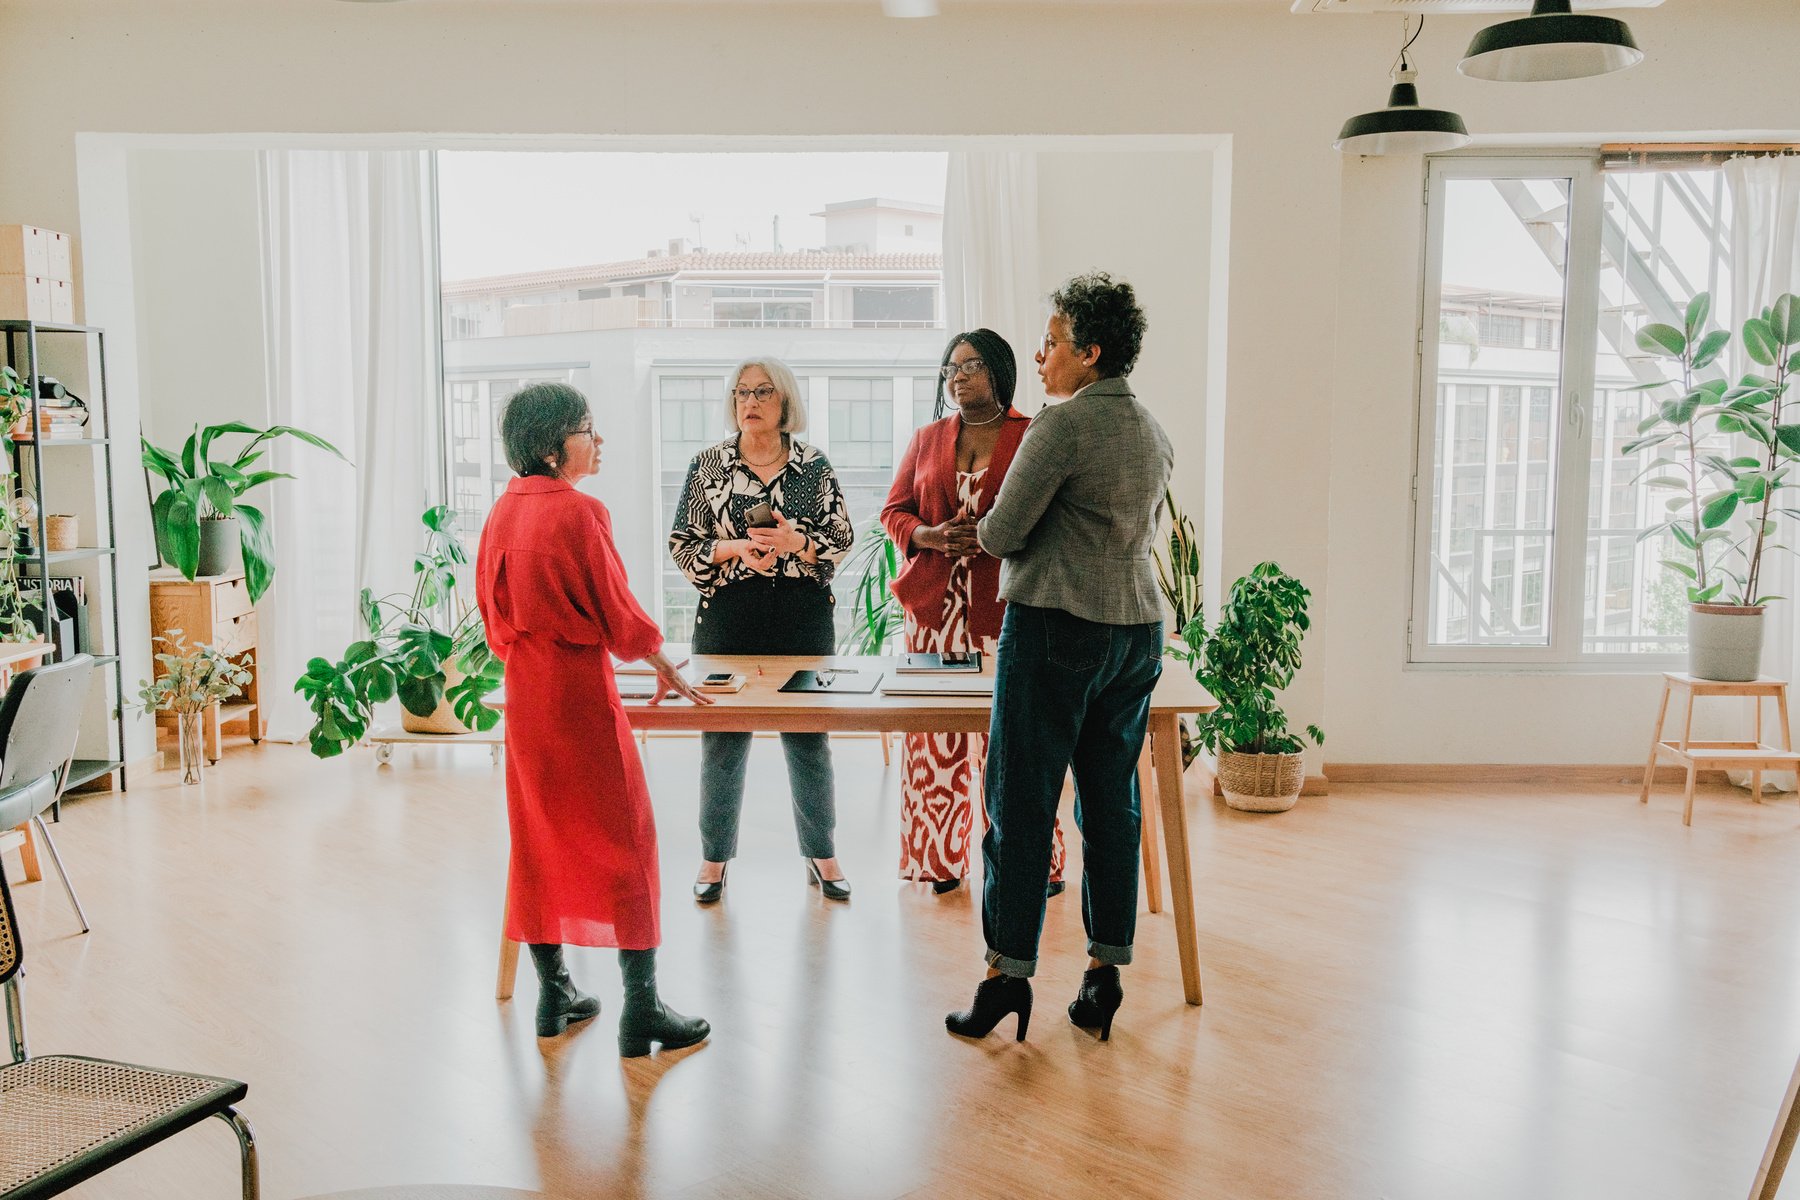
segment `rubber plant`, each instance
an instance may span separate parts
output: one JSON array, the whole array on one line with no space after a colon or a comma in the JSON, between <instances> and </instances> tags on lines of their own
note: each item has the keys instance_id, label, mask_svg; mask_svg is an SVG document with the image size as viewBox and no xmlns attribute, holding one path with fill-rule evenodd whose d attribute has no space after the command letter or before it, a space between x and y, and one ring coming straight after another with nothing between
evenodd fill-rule
<instances>
[{"instance_id":1,"label":"rubber plant","mask_svg":"<svg viewBox=\"0 0 1800 1200\"><path fill-rule=\"evenodd\" d=\"M1718 470L1726 486L1707 501L1704 517L1708 527L1722 526L1740 511L1748 515L1732 541L1730 566L1720 568L1736 587L1726 587L1722 600L1730 605L1757 606L1779 598L1762 592L1762 568L1767 550L1793 548L1775 540L1779 532L1777 517L1800 518L1800 510L1779 503L1783 494L1796 485L1789 475L1800 456L1800 420L1785 399L1800 366L1800 297L1784 293L1770 306L1745 321L1741 331L1744 354L1769 373L1751 372L1742 376L1737 387L1727 391L1715 426L1723 432L1744 434L1761 447L1755 455L1730 461Z\"/></svg>"},{"instance_id":2,"label":"rubber plant","mask_svg":"<svg viewBox=\"0 0 1800 1200\"><path fill-rule=\"evenodd\" d=\"M1712 296L1703 292L1692 298L1685 311L1683 329L1658 322L1644 326L1636 333L1636 344L1642 352L1677 363L1681 378L1648 382L1623 390L1652 392L1675 386L1679 395L1658 401L1637 429L1642 436L1620 449L1627 456L1651 449L1659 452L1637 476L1650 488L1675 492L1666 503L1666 517L1639 533L1638 542L1667 532L1689 558L1663 558L1661 564L1685 578L1688 602L1705 603L1714 600L1725 587L1725 577L1715 568L1729 546L1730 533L1721 527L1730 515L1715 496L1702 503L1702 490L1711 491L1713 477L1731 478L1733 472L1757 468L1759 459L1748 456L1730 460L1704 447L1727 407L1725 379L1699 380L1698 373L1715 364L1730 342L1729 331L1707 328ZM1729 424L1741 424L1742 416L1733 416Z\"/></svg>"},{"instance_id":3,"label":"rubber plant","mask_svg":"<svg viewBox=\"0 0 1800 1200\"><path fill-rule=\"evenodd\" d=\"M268 590L274 574L273 546L264 511L242 501L246 493L274 480L294 478L291 474L270 470L252 470L272 440L288 435L344 459L332 443L297 427L277 424L262 429L240 421L196 428L179 453L159 448L140 437L144 467L163 477L169 486L152 503L152 519L160 547L187 579L194 579L199 565L202 521L235 517L238 521L247 588L253 604ZM213 457L216 439L231 434L251 435L251 440L232 457Z\"/></svg>"},{"instance_id":4,"label":"rubber plant","mask_svg":"<svg viewBox=\"0 0 1800 1200\"><path fill-rule=\"evenodd\" d=\"M841 652L848 655L885 655L899 636L903 627L903 609L890 588L902 568L901 557L877 518L871 520L858 537L858 547L844 565L855 577L851 623L840 644Z\"/></svg>"},{"instance_id":5,"label":"rubber plant","mask_svg":"<svg viewBox=\"0 0 1800 1200\"><path fill-rule=\"evenodd\" d=\"M365 587L358 603L367 634L349 645L336 663L322 657L312 658L294 688L306 698L316 720L309 732L310 750L321 759L335 756L362 739L374 717L376 706L396 698L414 716L429 717L448 696L459 721L474 730L492 729L501 714L484 701L503 681L505 667L488 646L480 611L462 601L456 577L469 558L456 530L453 510L443 504L426 510L420 518L427 531L425 550L415 557L413 590L377 598ZM450 684L447 669L453 665L463 678Z\"/></svg>"}]
</instances>

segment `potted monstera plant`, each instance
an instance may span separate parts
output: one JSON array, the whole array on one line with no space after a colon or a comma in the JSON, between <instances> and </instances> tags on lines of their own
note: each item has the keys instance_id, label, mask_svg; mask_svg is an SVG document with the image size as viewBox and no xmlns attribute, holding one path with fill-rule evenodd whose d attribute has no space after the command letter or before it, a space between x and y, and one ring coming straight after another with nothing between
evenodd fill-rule
<instances>
[{"instance_id":1,"label":"potted monstera plant","mask_svg":"<svg viewBox=\"0 0 1800 1200\"><path fill-rule=\"evenodd\" d=\"M1274 562L1263 562L1233 584L1221 608L1217 625L1208 634L1202 616L1195 616L1184 631L1188 659L1198 679L1218 701L1217 709L1198 718L1198 741L1216 757L1218 778L1228 806L1248 812L1282 812L1296 805L1304 780L1303 738L1288 731L1288 719L1277 698L1301 666L1301 640L1310 623L1307 611L1310 591ZM1303 731L1317 745L1325 736L1315 724Z\"/></svg>"},{"instance_id":2,"label":"potted monstera plant","mask_svg":"<svg viewBox=\"0 0 1800 1200\"><path fill-rule=\"evenodd\" d=\"M427 530L426 547L415 559L413 590L378 598L364 588L359 604L367 635L352 643L335 663L323 657L312 658L294 688L306 697L316 719L308 735L313 754L331 758L362 739L373 719L376 706L398 697L404 727L415 732L452 733L492 729L501 714L484 701L503 681L504 667L488 645L479 609L462 603L456 573L468 561L449 506L428 508L421 519Z\"/></svg>"},{"instance_id":3,"label":"potted monstera plant","mask_svg":"<svg viewBox=\"0 0 1800 1200\"><path fill-rule=\"evenodd\" d=\"M1685 579L1689 603L1689 672L1699 678L1734 681L1754 680L1760 671L1765 605L1775 598L1765 591L1763 569L1769 551L1789 548L1780 540L1781 520L1800 517L1800 511L1785 503L1795 459L1800 459L1800 421L1785 401L1796 370L1800 370L1800 299L1785 294L1743 323L1742 352L1761 370L1745 373L1734 387L1721 378L1702 380L1696 376L1717 361L1731 340L1728 331L1707 329L1711 298L1703 292L1688 304L1682 328L1660 323L1647 325L1637 333L1638 349L1677 364L1681 378L1640 385L1640 389L1679 387L1679 395L1660 401L1639 427L1643 436L1624 448L1628 454L1656 447L1658 455L1645 469L1649 486L1673 490L1667 519L1642 533L1639 539L1667 532L1682 553L1662 563ZM1742 452L1734 454L1727 447L1735 440Z\"/></svg>"},{"instance_id":4,"label":"potted monstera plant","mask_svg":"<svg viewBox=\"0 0 1800 1200\"><path fill-rule=\"evenodd\" d=\"M152 518L160 554L187 577L232 573L241 561L251 602L257 602L270 586L274 572L273 547L263 510L242 501L246 493L276 479L294 478L289 473L253 469L271 440L287 435L344 458L332 443L299 428L282 425L260 428L238 421L196 428L179 453L161 449L141 437L144 467L166 479L168 486L152 503ZM252 439L233 456L214 457L215 440L227 434L250 434Z\"/></svg>"}]
</instances>

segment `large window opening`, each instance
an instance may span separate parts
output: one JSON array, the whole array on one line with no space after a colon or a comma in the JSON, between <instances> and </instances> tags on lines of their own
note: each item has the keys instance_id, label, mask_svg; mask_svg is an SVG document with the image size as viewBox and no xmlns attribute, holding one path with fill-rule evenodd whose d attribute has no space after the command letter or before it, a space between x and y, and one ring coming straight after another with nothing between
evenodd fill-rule
<instances>
[{"instance_id":1,"label":"large window opening","mask_svg":"<svg viewBox=\"0 0 1800 1200\"><path fill-rule=\"evenodd\" d=\"M668 559L664 542L693 455L727 436L723 391L732 366L749 356L774 355L794 368L811 418L803 437L832 459L860 533L877 515L911 431L929 417L943 335L942 210L947 155L937 153L439 153L438 172L446 415L450 485L464 534L473 541L510 476L497 437L504 401L526 383L560 378L587 393L606 444L601 475L586 485L609 505L634 587L673 641L690 638L696 593ZM839 575L839 621L848 623L853 580Z\"/></svg>"},{"instance_id":2,"label":"large window opening","mask_svg":"<svg viewBox=\"0 0 1800 1200\"><path fill-rule=\"evenodd\" d=\"M1681 582L1659 563L1676 547L1666 536L1640 536L1663 521L1664 498L1644 477L1653 453L1624 454L1654 399L1633 386L1665 378L1666 365L1636 349L1636 331L1652 321L1679 325L1688 298L1709 289L1719 324L1730 329L1729 201L1720 169L1608 170L1591 156L1533 159L1439 159L1429 167L1426 317L1420 340L1422 374L1414 603L1409 637L1413 661L1572 664L1613 661L1651 666L1685 648L1685 605Z\"/></svg>"}]
</instances>

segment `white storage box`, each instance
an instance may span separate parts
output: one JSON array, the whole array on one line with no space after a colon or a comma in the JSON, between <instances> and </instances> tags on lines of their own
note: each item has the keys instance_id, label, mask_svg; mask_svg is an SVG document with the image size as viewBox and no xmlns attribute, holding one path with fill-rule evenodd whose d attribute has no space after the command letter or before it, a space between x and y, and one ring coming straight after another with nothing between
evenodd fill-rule
<instances>
[{"instance_id":1,"label":"white storage box","mask_svg":"<svg viewBox=\"0 0 1800 1200\"><path fill-rule=\"evenodd\" d=\"M0 225L0 274L41 277L53 280L72 281L72 240L68 235L27 225Z\"/></svg>"},{"instance_id":2,"label":"white storage box","mask_svg":"<svg viewBox=\"0 0 1800 1200\"><path fill-rule=\"evenodd\" d=\"M12 273L0 273L0 319L51 322L57 320L53 311L53 281L45 277Z\"/></svg>"}]
</instances>

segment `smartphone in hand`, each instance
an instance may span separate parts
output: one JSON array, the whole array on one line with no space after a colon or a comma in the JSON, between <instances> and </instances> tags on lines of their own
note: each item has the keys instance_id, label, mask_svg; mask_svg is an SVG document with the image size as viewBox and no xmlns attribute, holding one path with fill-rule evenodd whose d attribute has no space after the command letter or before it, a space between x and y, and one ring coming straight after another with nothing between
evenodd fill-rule
<instances>
[{"instance_id":1,"label":"smartphone in hand","mask_svg":"<svg viewBox=\"0 0 1800 1200\"><path fill-rule=\"evenodd\" d=\"M764 501L752 506L745 514L745 521L748 528L772 528L776 526L776 522L772 508L768 502Z\"/></svg>"}]
</instances>

